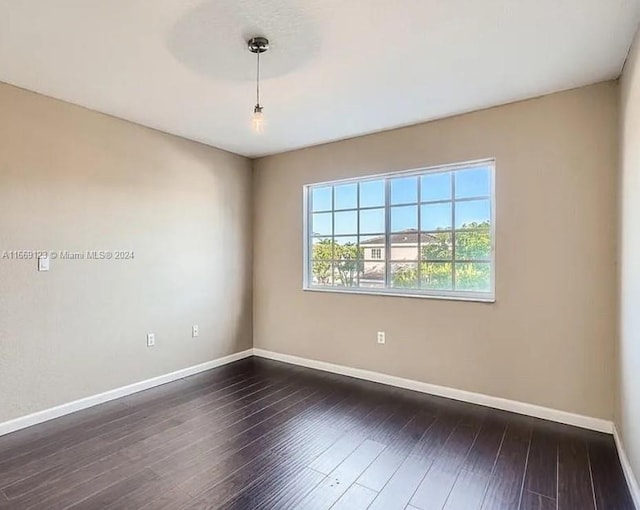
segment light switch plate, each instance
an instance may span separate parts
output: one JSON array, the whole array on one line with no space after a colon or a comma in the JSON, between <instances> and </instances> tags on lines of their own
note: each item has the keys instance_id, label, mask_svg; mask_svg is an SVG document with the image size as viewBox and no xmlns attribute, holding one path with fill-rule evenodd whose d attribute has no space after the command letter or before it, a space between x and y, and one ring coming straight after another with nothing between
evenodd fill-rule
<instances>
[{"instance_id":1,"label":"light switch plate","mask_svg":"<svg viewBox=\"0 0 640 510\"><path fill-rule=\"evenodd\" d=\"M49 271L50 263L50 259L48 255L46 256L42 256L38 258L38 271Z\"/></svg>"}]
</instances>

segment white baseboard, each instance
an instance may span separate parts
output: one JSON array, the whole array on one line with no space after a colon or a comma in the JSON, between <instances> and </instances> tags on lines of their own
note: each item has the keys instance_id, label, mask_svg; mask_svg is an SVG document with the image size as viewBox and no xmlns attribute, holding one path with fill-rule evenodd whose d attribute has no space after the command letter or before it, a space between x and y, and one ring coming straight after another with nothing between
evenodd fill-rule
<instances>
[{"instance_id":1,"label":"white baseboard","mask_svg":"<svg viewBox=\"0 0 640 510\"><path fill-rule=\"evenodd\" d=\"M503 410L565 424L611 434L613 433L613 423L607 420L580 415L540 406L472 392L402 378L381 373L283 354L257 348L253 348L254 355L261 357L283 362L384 384L429 394Z\"/></svg>"},{"instance_id":2,"label":"white baseboard","mask_svg":"<svg viewBox=\"0 0 640 510\"><path fill-rule=\"evenodd\" d=\"M253 355L253 348L244 351L236 353L214 360L125 386L102 393L77 400L31 414L19 417L6 422L0 423L0 436L66 415L78 411L138 392L174 381L236 361Z\"/></svg>"},{"instance_id":3,"label":"white baseboard","mask_svg":"<svg viewBox=\"0 0 640 510\"><path fill-rule=\"evenodd\" d=\"M613 434L621 464L628 486L636 508L640 510L640 487L632 469L623 444L616 427L614 425Z\"/></svg>"},{"instance_id":4,"label":"white baseboard","mask_svg":"<svg viewBox=\"0 0 640 510\"><path fill-rule=\"evenodd\" d=\"M253 355L274 360L393 386L517 413L607 433L614 433L613 423L606 420L584 416L530 404L402 378L381 373L360 369L254 348L233 354L201 364L78 400L11 420L0 424L0 436L78 411L106 402L180 379L236 361ZM626 458L623 450L619 447L621 460ZM625 472L630 469L627 461Z\"/></svg>"}]
</instances>

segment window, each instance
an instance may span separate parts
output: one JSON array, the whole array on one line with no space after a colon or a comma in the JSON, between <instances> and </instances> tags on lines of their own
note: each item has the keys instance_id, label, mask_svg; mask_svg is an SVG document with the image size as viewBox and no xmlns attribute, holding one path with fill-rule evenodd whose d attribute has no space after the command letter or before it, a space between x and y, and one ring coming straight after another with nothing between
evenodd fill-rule
<instances>
[{"instance_id":1,"label":"window","mask_svg":"<svg viewBox=\"0 0 640 510\"><path fill-rule=\"evenodd\" d=\"M494 300L494 160L478 162L325 183L305 186L305 260L304 289L315 290L425 296L490 301Z\"/></svg>"}]
</instances>

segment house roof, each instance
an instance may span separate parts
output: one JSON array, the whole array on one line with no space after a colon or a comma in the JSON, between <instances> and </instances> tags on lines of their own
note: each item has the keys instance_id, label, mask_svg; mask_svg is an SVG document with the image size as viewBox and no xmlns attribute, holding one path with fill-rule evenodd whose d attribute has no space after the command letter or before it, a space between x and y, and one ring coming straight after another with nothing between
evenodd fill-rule
<instances>
[{"instance_id":1,"label":"house roof","mask_svg":"<svg viewBox=\"0 0 640 510\"><path fill-rule=\"evenodd\" d=\"M403 244L416 244L418 241L418 233L416 229L409 229L396 233L390 234L390 244L394 245ZM385 243L385 236L378 236L360 243L362 245L377 245ZM432 242L438 238L432 234L422 233L420 235L420 242L424 243Z\"/></svg>"}]
</instances>

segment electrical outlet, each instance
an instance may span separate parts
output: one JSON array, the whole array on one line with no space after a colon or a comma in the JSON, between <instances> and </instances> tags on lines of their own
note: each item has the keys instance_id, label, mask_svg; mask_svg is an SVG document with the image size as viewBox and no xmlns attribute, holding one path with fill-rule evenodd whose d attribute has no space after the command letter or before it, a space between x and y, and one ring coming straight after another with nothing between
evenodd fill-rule
<instances>
[{"instance_id":1,"label":"electrical outlet","mask_svg":"<svg viewBox=\"0 0 640 510\"><path fill-rule=\"evenodd\" d=\"M155 346L155 334L153 333L148 333L147 336L147 347L151 347Z\"/></svg>"},{"instance_id":2,"label":"electrical outlet","mask_svg":"<svg viewBox=\"0 0 640 510\"><path fill-rule=\"evenodd\" d=\"M198 325L193 325L192 328L192 337L198 337L199 333L199 329Z\"/></svg>"},{"instance_id":3,"label":"electrical outlet","mask_svg":"<svg viewBox=\"0 0 640 510\"><path fill-rule=\"evenodd\" d=\"M384 331L378 331L377 334L377 343L380 344L385 344L386 342L386 336Z\"/></svg>"}]
</instances>

